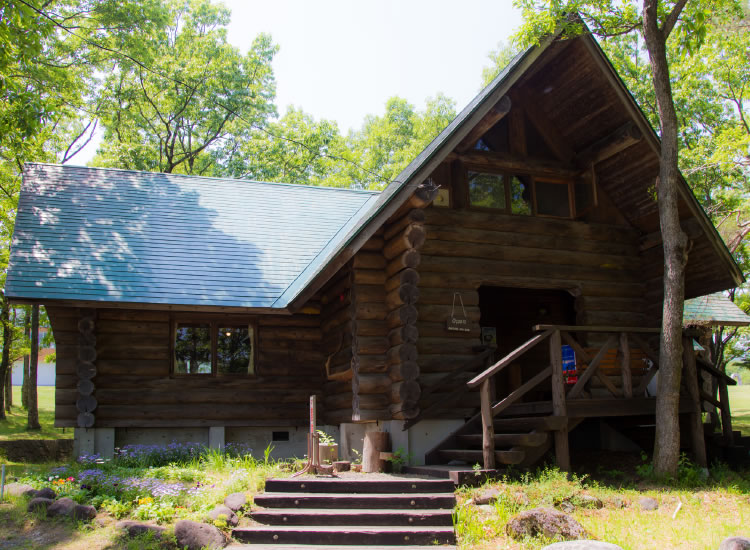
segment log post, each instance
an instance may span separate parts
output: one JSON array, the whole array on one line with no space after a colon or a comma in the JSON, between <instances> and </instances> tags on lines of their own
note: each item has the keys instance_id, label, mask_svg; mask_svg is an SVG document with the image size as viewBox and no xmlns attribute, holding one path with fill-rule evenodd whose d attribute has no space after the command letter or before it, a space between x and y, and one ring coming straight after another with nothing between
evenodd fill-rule
<instances>
[{"instance_id":1,"label":"log post","mask_svg":"<svg viewBox=\"0 0 750 550\"><path fill-rule=\"evenodd\" d=\"M721 406L721 420L723 437L725 442L728 446L734 445L734 437L732 429L731 413L730 408L727 383L725 379L721 378L718 380L719 388L719 394Z\"/></svg>"},{"instance_id":2,"label":"log post","mask_svg":"<svg viewBox=\"0 0 750 550\"><path fill-rule=\"evenodd\" d=\"M376 472L383 472L385 461L380 459L380 452L388 450L389 444L389 436L388 432L372 431L365 434L363 446L363 472L369 473Z\"/></svg>"},{"instance_id":3,"label":"log post","mask_svg":"<svg viewBox=\"0 0 750 550\"><path fill-rule=\"evenodd\" d=\"M565 391L562 364L561 335L558 329L550 337L550 358L552 369L552 375L551 379L552 387L553 415L567 418L567 413ZM554 437L555 441L555 450L556 458L559 468L564 471L570 471L570 460L568 434L567 421L565 426L559 430L555 431Z\"/></svg>"},{"instance_id":4,"label":"log post","mask_svg":"<svg viewBox=\"0 0 750 550\"><path fill-rule=\"evenodd\" d=\"M630 354L628 336L626 332L622 332L620 335L621 368L623 395L626 399L633 397L632 376L630 361Z\"/></svg>"},{"instance_id":5,"label":"log post","mask_svg":"<svg viewBox=\"0 0 750 550\"><path fill-rule=\"evenodd\" d=\"M491 399L491 377L484 380L480 387L482 434L483 464L485 469L495 469L494 424Z\"/></svg>"},{"instance_id":6,"label":"log post","mask_svg":"<svg viewBox=\"0 0 750 550\"><path fill-rule=\"evenodd\" d=\"M707 467L707 460L702 419L700 394L698 384L698 378L694 352L692 338L685 336L683 338L683 360L685 381L693 410L689 415L692 447L696 462L700 466Z\"/></svg>"}]
</instances>

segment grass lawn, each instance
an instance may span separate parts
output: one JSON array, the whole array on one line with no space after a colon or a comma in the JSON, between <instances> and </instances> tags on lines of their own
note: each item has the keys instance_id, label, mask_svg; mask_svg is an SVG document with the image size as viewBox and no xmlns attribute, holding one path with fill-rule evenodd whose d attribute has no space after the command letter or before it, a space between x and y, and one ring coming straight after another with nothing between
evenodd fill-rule
<instances>
[{"instance_id":1,"label":"grass lawn","mask_svg":"<svg viewBox=\"0 0 750 550\"><path fill-rule=\"evenodd\" d=\"M35 439L64 439L73 437L73 429L54 428L54 414L55 388L50 386L38 387L38 400L39 420L42 427L42 431L26 431L27 419L27 412L21 406L21 386L13 386L13 402L12 413L6 413L7 419L0 421L0 440Z\"/></svg>"},{"instance_id":2,"label":"grass lawn","mask_svg":"<svg viewBox=\"0 0 750 550\"><path fill-rule=\"evenodd\" d=\"M730 386L728 389L729 392L730 406L732 414L732 423L733 429L741 431L745 436L750 436L750 386L745 385L741 386Z\"/></svg>"}]
</instances>

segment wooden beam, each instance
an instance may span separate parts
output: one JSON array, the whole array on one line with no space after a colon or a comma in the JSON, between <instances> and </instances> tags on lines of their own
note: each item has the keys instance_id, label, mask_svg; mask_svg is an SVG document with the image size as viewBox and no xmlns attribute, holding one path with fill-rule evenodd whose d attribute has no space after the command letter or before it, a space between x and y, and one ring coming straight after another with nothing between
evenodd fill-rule
<instances>
[{"instance_id":1,"label":"wooden beam","mask_svg":"<svg viewBox=\"0 0 750 550\"><path fill-rule=\"evenodd\" d=\"M483 464L485 469L493 470L495 466L494 439L494 430L493 415L491 405L491 398L490 379L485 379L480 386L481 412L483 441L482 445L483 453Z\"/></svg>"},{"instance_id":2,"label":"wooden beam","mask_svg":"<svg viewBox=\"0 0 750 550\"><path fill-rule=\"evenodd\" d=\"M510 113L509 124L509 145L511 153L525 158L527 154L527 144L525 126L525 117L523 111L519 109L515 109Z\"/></svg>"},{"instance_id":3,"label":"wooden beam","mask_svg":"<svg viewBox=\"0 0 750 550\"><path fill-rule=\"evenodd\" d=\"M599 365L610 348L616 345L616 340L615 336L610 336L583 373L568 394L568 399L572 399L578 396L583 390L585 385L596 372Z\"/></svg>"},{"instance_id":4,"label":"wooden beam","mask_svg":"<svg viewBox=\"0 0 750 550\"><path fill-rule=\"evenodd\" d=\"M694 412L690 412L690 425L693 454L698 465L703 467L707 467L707 459L701 409L702 411L698 382L698 378L694 351L691 337L683 337L683 352L684 376L691 401L695 408Z\"/></svg>"},{"instance_id":5,"label":"wooden beam","mask_svg":"<svg viewBox=\"0 0 750 550\"><path fill-rule=\"evenodd\" d=\"M703 230L699 222L694 218L688 218L690 219L680 221L680 225L683 232L687 235L689 239L696 239L703 234ZM643 236L640 240L639 251L643 252L652 248L662 245L662 237L661 230L656 231Z\"/></svg>"},{"instance_id":6,"label":"wooden beam","mask_svg":"<svg viewBox=\"0 0 750 550\"><path fill-rule=\"evenodd\" d=\"M579 152L575 159L576 164L582 167L601 162L619 153L641 141L642 137L642 133L635 123L629 121L609 135L593 143L583 150Z\"/></svg>"},{"instance_id":7,"label":"wooden beam","mask_svg":"<svg viewBox=\"0 0 750 550\"><path fill-rule=\"evenodd\" d=\"M620 335L621 370L623 394L625 398L633 398L632 376L630 360L630 351L627 332L621 332Z\"/></svg>"},{"instance_id":8,"label":"wooden beam","mask_svg":"<svg viewBox=\"0 0 750 550\"><path fill-rule=\"evenodd\" d=\"M549 160L530 157L522 157L517 154L513 154L476 150L471 150L459 156L460 160L476 168L489 170L519 172L524 173L534 173L535 175L571 179L581 176L582 171L569 165Z\"/></svg>"},{"instance_id":9,"label":"wooden beam","mask_svg":"<svg viewBox=\"0 0 750 550\"><path fill-rule=\"evenodd\" d=\"M511 99L506 95L501 98L477 124L472 129L456 148L455 150L460 153L472 149L479 139L496 124L510 112L511 108Z\"/></svg>"},{"instance_id":10,"label":"wooden beam","mask_svg":"<svg viewBox=\"0 0 750 550\"><path fill-rule=\"evenodd\" d=\"M550 352L552 397L553 415L567 417L567 412L562 364L562 356L560 331L554 331L550 337ZM570 460L568 433L567 422L564 427L554 432L555 448L555 453L558 466L562 471L570 471L571 467Z\"/></svg>"},{"instance_id":11,"label":"wooden beam","mask_svg":"<svg viewBox=\"0 0 750 550\"><path fill-rule=\"evenodd\" d=\"M539 335L535 336L514 350L506 356L467 383L468 386L473 388L480 384L486 379L498 373L516 359L550 336L555 331L549 330Z\"/></svg>"},{"instance_id":12,"label":"wooden beam","mask_svg":"<svg viewBox=\"0 0 750 550\"><path fill-rule=\"evenodd\" d=\"M724 379L719 379L718 383L719 389L720 403L719 408L721 412L721 419L723 436L726 444L730 446L734 444L734 436L732 426L731 414L729 401L727 384Z\"/></svg>"},{"instance_id":13,"label":"wooden beam","mask_svg":"<svg viewBox=\"0 0 750 550\"><path fill-rule=\"evenodd\" d=\"M563 325L540 324L533 326L533 330L539 332L541 331L556 330L572 332L597 332L618 333L622 332L635 333L660 333L662 329L658 328L630 327L611 326Z\"/></svg>"},{"instance_id":14,"label":"wooden beam","mask_svg":"<svg viewBox=\"0 0 750 550\"><path fill-rule=\"evenodd\" d=\"M506 409L529 391L538 385L552 374L552 367L549 366L526 382L492 407L492 415L496 416Z\"/></svg>"},{"instance_id":15,"label":"wooden beam","mask_svg":"<svg viewBox=\"0 0 750 550\"><path fill-rule=\"evenodd\" d=\"M539 107L542 100L539 95L535 94L529 95L528 91L524 93L527 103L533 105L533 108L525 109L525 114L530 122L536 129L542 137L549 148L561 162L567 163L571 163L575 157L575 152L569 144L569 140L566 139L544 114Z\"/></svg>"}]
</instances>

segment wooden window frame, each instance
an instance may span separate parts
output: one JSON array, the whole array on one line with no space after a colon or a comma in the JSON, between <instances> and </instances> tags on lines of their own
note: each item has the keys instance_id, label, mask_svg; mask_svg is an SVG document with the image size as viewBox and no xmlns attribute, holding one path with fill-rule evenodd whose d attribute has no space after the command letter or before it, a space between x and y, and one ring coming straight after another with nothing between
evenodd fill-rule
<instances>
[{"instance_id":1,"label":"wooden window frame","mask_svg":"<svg viewBox=\"0 0 750 550\"><path fill-rule=\"evenodd\" d=\"M170 377L231 377L254 378L258 376L258 323L256 318L243 316L207 315L173 314L170 318L170 341L169 345L170 359ZM211 337L211 373L176 373L175 349L176 333L178 323L191 324L209 324ZM217 345L218 339L218 329L221 324L236 326L247 326L251 331L251 358L253 366L253 373L218 373Z\"/></svg>"},{"instance_id":2,"label":"wooden window frame","mask_svg":"<svg viewBox=\"0 0 750 550\"><path fill-rule=\"evenodd\" d=\"M531 212L530 216L551 219L574 220L586 212L577 213L575 206L575 179L565 177L543 176L527 171L510 171L503 169L494 170L490 167L468 164L463 164L463 196L468 209L485 212L494 212L513 216L528 217L528 214L517 214L512 212L511 189L510 181L513 176L526 176L530 178ZM469 172L475 172L502 176L504 186L506 207L504 209L472 205L468 177ZM567 184L568 192L569 216L565 217L539 213L537 205L537 194L536 183L537 179L546 183Z\"/></svg>"}]
</instances>

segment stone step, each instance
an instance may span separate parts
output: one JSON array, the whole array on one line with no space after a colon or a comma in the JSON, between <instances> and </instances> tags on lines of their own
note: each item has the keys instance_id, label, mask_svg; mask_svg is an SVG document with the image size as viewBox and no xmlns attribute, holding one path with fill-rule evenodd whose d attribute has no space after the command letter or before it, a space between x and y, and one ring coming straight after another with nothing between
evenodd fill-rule
<instances>
[{"instance_id":1,"label":"stone step","mask_svg":"<svg viewBox=\"0 0 750 550\"><path fill-rule=\"evenodd\" d=\"M453 449L442 449L438 451L441 456L448 460L457 460L466 462L470 466L474 464L483 464L483 450ZM522 450L495 450L495 463L508 465L519 464L524 460L525 454Z\"/></svg>"},{"instance_id":2,"label":"stone step","mask_svg":"<svg viewBox=\"0 0 750 550\"><path fill-rule=\"evenodd\" d=\"M268 492L254 497L254 504L267 508L278 508L295 509L299 508L332 509L434 509L448 508L452 509L455 505L455 497L453 493L430 493L408 494L381 493L365 494L337 493L302 493Z\"/></svg>"},{"instance_id":3,"label":"stone step","mask_svg":"<svg viewBox=\"0 0 750 550\"><path fill-rule=\"evenodd\" d=\"M359 545L339 545L317 544L247 544L235 543L228 546L223 550L362 550L363 546ZM456 546L452 545L397 545L398 550L456 550ZM394 545L373 545L367 544L367 550L394 550Z\"/></svg>"},{"instance_id":4,"label":"stone step","mask_svg":"<svg viewBox=\"0 0 750 550\"><path fill-rule=\"evenodd\" d=\"M405 467L406 472L418 475L425 475L443 479L448 479L456 486L466 485L467 486L478 486L489 480L498 479L502 473L497 470L484 470L486 469L475 470L466 465L457 465L435 464L433 465L411 466Z\"/></svg>"},{"instance_id":5,"label":"stone step","mask_svg":"<svg viewBox=\"0 0 750 550\"><path fill-rule=\"evenodd\" d=\"M532 433L502 434L495 434L494 439L496 448L501 447L523 446L534 447L542 445L547 442L548 436L548 432L536 432ZM457 435L458 442L467 447L474 446L482 447L483 439L482 434Z\"/></svg>"},{"instance_id":6,"label":"stone step","mask_svg":"<svg viewBox=\"0 0 750 550\"><path fill-rule=\"evenodd\" d=\"M414 545L455 544L455 536L453 527L428 526L422 527L387 526L354 526L282 527L276 526L233 529L232 535L235 539L246 543L259 544L295 544L362 545L367 548L372 548L372 545Z\"/></svg>"},{"instance_id":7,"label":"stone step","mask_svg":"<svg viewBox=\"0 0 750 550\"><path fill-rule=\"evenodd\" d=\"M376 480L326 479L287 479L270 479L266 481L265 490L269 492L292 492L333 493L452 493L455 487L449 482L438 480L420 479Z\"/></svg>"},{"instance_id":8,"label":"stone step","mask_svg":"<svg viewBox=\"0 0 750 550\"><path fill-rule=\"evenodd\" d=\"M260 523L272 525L325 525L329 526L338 525L379 525L402 526L453 526L452 509L424 510L415 511L398 509L274 509L255 509L251 515L252 519Z\"/></svg>"}]
</instances>

